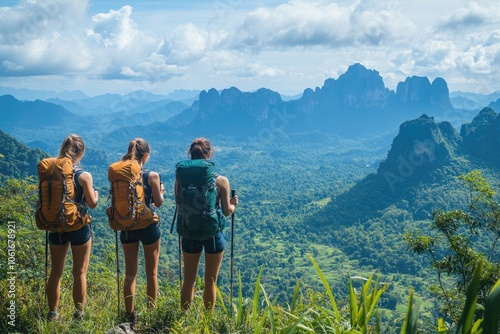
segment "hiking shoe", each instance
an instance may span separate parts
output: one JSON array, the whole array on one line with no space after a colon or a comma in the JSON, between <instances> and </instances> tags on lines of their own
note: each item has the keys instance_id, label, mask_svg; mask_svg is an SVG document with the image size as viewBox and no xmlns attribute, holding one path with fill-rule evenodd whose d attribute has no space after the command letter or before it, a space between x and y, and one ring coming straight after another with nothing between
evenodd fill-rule
<instances>
[{"instance_id":1,"label":"hiking shoe","mask_svg":"<svg viewBox=\"0 0 500 334\"><path fill-rule=\"evenodd\" d=\"M84 313L84 311L82 310L77 310L79 309L75 310L74 315L73 313L73 318L74 320L83 321Z\"/></svg>"},{"instance_id":2,"label":"hiking shoe","mask_svg":"<svg viewBox=\"0 0 500 334\"><path fill-rule=\"evenodd\" d=\"M132 312L127 315L127 318L130 323L132 328L137 324L138 320L137 316L133 310Z\"/></svg>"},{"instance_id":3,"label":"hiking shoe","mask_svg":"<svg viewBox=\"0 0 500 334\"><path fill-rule=\"evenodd\" d=\"M55 321L59 319L57 311L49 311L47 315L47 320L50 321Z\"/></svg>"}]
</instances>

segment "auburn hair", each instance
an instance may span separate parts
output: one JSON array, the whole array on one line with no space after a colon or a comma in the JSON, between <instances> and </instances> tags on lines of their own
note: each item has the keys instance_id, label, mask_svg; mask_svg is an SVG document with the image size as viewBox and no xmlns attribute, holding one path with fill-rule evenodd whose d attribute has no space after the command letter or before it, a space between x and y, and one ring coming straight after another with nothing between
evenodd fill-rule
<instances>
[{"instance_id":1,"label":"auburn hair","mask_svg":"<svg viewBox=\"0 0 500 334\"><path fill-rule=\"evenodd\" d=\"M209 159L213 154L213 148L211 142L205 138L201 137L197 138L192 142L188 151L188 155L192 160L197 159Z\"/></svg>"}]
</instances>

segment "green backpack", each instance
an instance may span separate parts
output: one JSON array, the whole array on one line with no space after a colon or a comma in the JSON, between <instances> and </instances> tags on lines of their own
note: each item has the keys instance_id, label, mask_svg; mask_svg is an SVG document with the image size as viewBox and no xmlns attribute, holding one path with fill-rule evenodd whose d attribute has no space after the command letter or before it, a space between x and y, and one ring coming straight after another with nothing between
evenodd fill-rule
<instances>
[{"instance_id":1,"label":"green backpack","mask_svg":"<svg viewBox=\"0 0 500 334\"><path fill-rule=\"evenodd\" d=\"M215 181L217 174L215 171L215 165L211 160L199 159L193 160L186 160L179 162L176 166L176 176L177 188L175 200L176 200L176 212L172 224L171 231L172 233L174 223L177 222L177 231L180 236L195 240L205 240L213 236L223 229L224 223L222 212L217 208L217 191Z\"/></svg>"}]
</instances>

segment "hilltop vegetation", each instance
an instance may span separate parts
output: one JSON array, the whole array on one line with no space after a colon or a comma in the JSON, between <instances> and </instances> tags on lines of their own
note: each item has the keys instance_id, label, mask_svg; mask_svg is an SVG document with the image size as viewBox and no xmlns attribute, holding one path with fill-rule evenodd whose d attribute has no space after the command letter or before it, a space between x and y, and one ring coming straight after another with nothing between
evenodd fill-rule
<instances>
[{"instance_id":1,"label":"hilltop vegetation","mask_svg":"<svg viewBox=\"0 0 500 334\"><path fill-rule=\"evenodd\" d=\"M39 149L31 149L25 145L22 144L11 136L0 131L0 182L5 182L6 178L22 178L35 175L38 162L48 155Z\"/></svg>"}]
</instances>

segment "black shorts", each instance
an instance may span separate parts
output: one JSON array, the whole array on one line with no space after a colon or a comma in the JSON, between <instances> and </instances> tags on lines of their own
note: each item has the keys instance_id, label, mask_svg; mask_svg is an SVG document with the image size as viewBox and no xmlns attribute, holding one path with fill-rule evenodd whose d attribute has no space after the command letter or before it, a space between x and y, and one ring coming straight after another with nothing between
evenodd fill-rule
<instances>
[{"instance_id":1,"label":"black shorts","mask_svg":"<svg viewBox=\"0 0 500 334\"><path fill-rule=\"evenodd\" d=\"M68 232L60 232L62 233L54 232L49 232L48 239L50 245L57 246L67 244L65 243L70 242L72 246L77 246L85 244L91 237L92 233L90 225L85 225L85 226L76 231Z\"/></svg>"},{"instance_id":2,"label":"black shorts","mask_svg":"<svg viewBox=\"0 0 500 334\"><path fill-rule=\"evenodd\" d=\"M143 229L136 230L130 231L120 231L120 240L122 244L128 244L133 243L137 241L141 241L143 245L149 245L153 244L160 239L161 233L159 227L159 223L153 223Z\"/></svg>"},{"instance_id":3,"label":"black shorts","mask_svg":"<svg viewBox=\"0 0 500 334\"><path fill-rule=\"evenodd\" d=\"M182 237L182 250L187 253L192 254L196 254L201 253L204 248L206 254L217 254L225 250L226 245L226 241L221 230L215 235L205 240L201 241L186 238Z\"/></svg>"}]
</instances>

